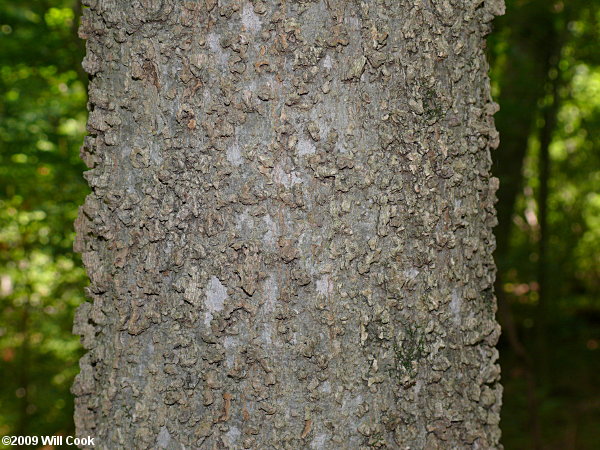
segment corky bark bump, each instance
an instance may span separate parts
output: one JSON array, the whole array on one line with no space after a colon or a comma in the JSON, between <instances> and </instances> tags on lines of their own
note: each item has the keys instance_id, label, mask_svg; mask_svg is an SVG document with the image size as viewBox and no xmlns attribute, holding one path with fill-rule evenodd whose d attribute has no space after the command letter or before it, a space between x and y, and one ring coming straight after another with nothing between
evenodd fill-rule
<instances>
[{"instance_id":1,"label":"corky bark bump","mask_svg":"<svg viewBox=\"0 0 600 450\"><path fill-rule=\"evenodd\" d=\"M76 250L81 253L90 278L89 301L79 308L74 326L87 350L74 386L77 434L95 436L98 448L364 449L371 448L499 448L499 412L501 401L496 344L500 330L495 319L493 235L496 180L490 177L490 148L497 145L484 49L492 18L504 9L501 0L300 0L278 1L86 0L80 35L88 40L84 69L90 74L88 136L82 149L91 191L77 219Z\"/></svg>"}]
</instances>

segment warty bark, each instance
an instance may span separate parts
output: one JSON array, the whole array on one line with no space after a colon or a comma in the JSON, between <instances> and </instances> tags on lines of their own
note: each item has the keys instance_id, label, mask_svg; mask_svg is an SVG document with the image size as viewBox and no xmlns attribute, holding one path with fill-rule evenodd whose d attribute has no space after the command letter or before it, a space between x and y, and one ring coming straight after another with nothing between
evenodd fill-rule
<instances>
[{"instance_id":1,"label":"warty bark","mask_svg":"<svg viewBox=\"0 0 600 450\"><path fill-rule=\"evenodd\" d=\"M80 35L88 40L84 69L90 74L88 136L82 149L91 191L77 219L76 245L90 276L89 299L78 311L74 327L88 350L75 383L77 433L94 436L99 448L230 448L235 449L498 448L501 393L497 360L492 227L497 180L490 177L490 148L497 145L484 49L490 21L504 9L500 1L298 0L294 1L86 0Z\"/></svg>"}]
</instances>

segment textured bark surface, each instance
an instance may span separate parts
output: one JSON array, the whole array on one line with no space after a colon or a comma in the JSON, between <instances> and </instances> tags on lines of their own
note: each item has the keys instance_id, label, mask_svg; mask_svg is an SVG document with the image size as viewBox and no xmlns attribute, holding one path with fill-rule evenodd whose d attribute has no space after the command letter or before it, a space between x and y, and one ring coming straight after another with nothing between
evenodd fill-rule
<instances>
[{"instance_id":1,"label":"textured bark surface","mask_svg":"<svg viewBox=\"0 0 600 450\"><path fill-rule=\"evenodd\" d=\"M497 145L483 43L494 15L502 12L502 1L484 0L302 0L276 1L86 0L81 35L89 40L84 67L91 76L89 130L81 155L91 169L86 175L92 190L77 220L76 250L81 252L91 280L89 302L79 308L74 329L88 350L75 384L77 434L94 436L100 448L230 448L235 449L498 448L501 396L495 344L500 333L495 318L493 247L494 204L497 181L490 177L490 148Z\"/></svg>"}]
</instances>

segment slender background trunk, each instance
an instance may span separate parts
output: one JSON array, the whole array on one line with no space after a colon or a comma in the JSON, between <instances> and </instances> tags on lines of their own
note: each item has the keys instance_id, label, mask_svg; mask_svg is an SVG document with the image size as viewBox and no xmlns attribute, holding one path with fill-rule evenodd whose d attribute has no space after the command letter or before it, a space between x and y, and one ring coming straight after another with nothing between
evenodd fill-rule
<instances>
[{"instance_id":1,"label":"slender background trunk","mask_svg":"<svg viewBox=\"0 0 600 450\"><path fill-rule=\"evenodd\" d=\"M502 2L305 1L281 2L143 0L128 2L87 0L80 33L89 40L84 68L91 75L89 132L81 155L91 169L86 176L93 190L79 214L77 247L89 272L91 300L78 310L75 327L88 351L73 389L76 396L76 422L79 435L92 435L101 448L351 448L494 448L499 446L499 377L492 252L496 180L490 178L490 147L497 145L483 43L494 15L503 12Z\"/></svg>"}]
</instances>

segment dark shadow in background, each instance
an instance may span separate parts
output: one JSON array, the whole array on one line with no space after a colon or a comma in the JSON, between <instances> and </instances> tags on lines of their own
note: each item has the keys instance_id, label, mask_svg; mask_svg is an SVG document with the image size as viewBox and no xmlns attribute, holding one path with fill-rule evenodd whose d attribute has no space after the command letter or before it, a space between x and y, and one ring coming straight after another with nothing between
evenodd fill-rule
<instances>
[{"instance_id":1,"label":"dark shadow in background","mask_svg":"<svg viewBox=\"0 0 600 450\"><path fill-rule=\"evenodd\" d=\"M495 231L497 246L495 254L498 270L496 290L503 333L500 349L505 390L502 426L506 448L596 448L600 439L600 388L593 380L600 368L597 349L600 339L600 288L598 273L600 163L598 134L600 115L599 2L583 1L507 0L507 15L495 21L495 31L488 42L495 98L501 108L496 117L496 125L500 133L500 147L494 153L494 175L500 179L497 208L499 223Z\"/></svg>"}]
</instances>

